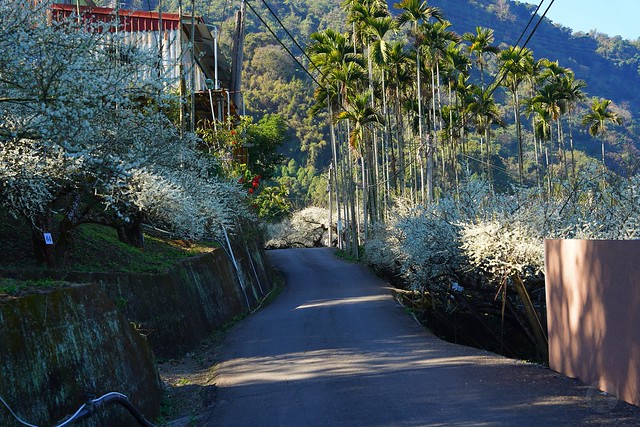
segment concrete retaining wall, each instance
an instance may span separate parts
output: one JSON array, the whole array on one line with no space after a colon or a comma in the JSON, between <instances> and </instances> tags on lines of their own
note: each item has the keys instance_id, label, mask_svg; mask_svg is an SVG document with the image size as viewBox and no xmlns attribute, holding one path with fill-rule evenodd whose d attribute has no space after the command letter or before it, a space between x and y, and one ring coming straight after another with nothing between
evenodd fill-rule
<instances>
[{"instance_id":1,"label":"concrete retaining wall","mask_svg":"<svg viewBox=\"0 0 640 427\"><path fill-rule=\"evenodd\" d=\"M92 393L96 397L110 391L123 392L152 420L158 416L161 399L161 386L155 367L154 356L161 358L179 357L196 346L216 328L255 305L272 287L262 247L256 242L234 244L234 251L240 270L239 276L229 258L221 248L209 254L183 261L164 274L84 273L48 275L71 282L89 283L8 300L0 301L0 395L27 421L41 425L52 425L74 411L87 400L86 393ZM123 409L109 409L109 418L97 417L82 425L137 425ZM0 406L0 425L13 425L13 418Z\"/></svg>"},{"instance_id":2,"label":"concrete retaining wall","mask_svg":"<svg viewBox=\"0 0 640 427\"><path fill-rule=\"evenodd\" d=\"M50 425L74 413L77 408L86 401L88 393L98 397L110 391L120 391L128 395L133 404L152 420L158 414L161 398L161 388L151 352L143 337L133 329L129 323L102 291L94 284L53 290L49 292L0 302L0 394L25 421L39 425ZM108 419L98 417L93 421L102 425L133 425L132 420L123 410L110 410ZM0 426L17 425L6 409L0 406Z\"/></svg>"}]
</instances>

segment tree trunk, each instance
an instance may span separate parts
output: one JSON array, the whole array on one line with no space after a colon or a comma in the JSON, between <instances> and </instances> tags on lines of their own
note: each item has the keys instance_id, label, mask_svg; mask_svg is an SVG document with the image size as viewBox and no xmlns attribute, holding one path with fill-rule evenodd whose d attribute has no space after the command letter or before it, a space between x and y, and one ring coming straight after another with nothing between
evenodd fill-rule
<instances>
[{"instance_id":1,"label":"tree trunk","mask_svg":"<svg viewBox=\"0 0 640 427\"><path fill-rule=\"evenodd\" d=\"M400 100L399 89L396 87L396 103L395 107L396 121L396 133L398 156L397 155L398 162L398 166L393 175L397 175L398 193L401 196L405 196L405 180L406 168L404 152L404 133L403 118L401 112L401 104Z\"/></svg>"},{"instance_id":2,"label":"tree trunk","mask_svg":"<svg viewBox=\"0 0 640 427\"><path fill-rule=\"evenodd\" d=\"M522 185L524 181L524 157L523 150L522 127L520 117L519 97L516 89L513 94L514 104L514 113L515 117L517 134L518 142L518 157L519 175L520 185Z\"/></svg>"},{"instance_id":3,"label":"tree trunk","mask_svg":"<svg viewBox=\"0 0 640 427\"><path fill-rule=\"evenodd\" d=\"M59 234L55 247L56 254L59 259L64 259L70 248L73 242L73 230L79 225L67 216L65 216L61 222L59 228Z\"/></svg>"},{"instance_id":4,"label":"tree trunk","mask_svg":"<svg viewBox=\"0 0 640 427\"><path fill-rule=\"evenodd\" d=\"M531 301L530 297L522 280L517 273L511 277L514 283L519 297L523 304L528 322L535 338L538 351L544 360L548 360L549 355L547 334L546 333Z\"/></svg>"},{"instance_id":5,"label":"tree trunk","mask_svg":"<svg viewBox=\"0 0 640 427\"><path fill-rule=\"evenodd\" d=\"M49 267L54 267L54 258L52 249L52 245L46 244L41 232L37 231L39 230L32 229L32 239L35 258L37 263L42 265L46 265Z\"/></svg>"},{"instance_id":6,"label":"tree trunk","mask_svg":"<svg viewBox=\"0 0 640 427\"><path fill-rule=\"evenodd\" d=\"M334 123L333 122L333 115L330 97L328 95L327 100L328 111L329 115L328 119L330 131L331 139L332 161L333 169L330 173L330 178L333 171L334 178L333 182L335 185L335 196L337 216L338 232L337 247L344 250L340 225L342 224L341 217L340 202L341 198L340 195L342 194L339 179L339 170L337 146ZM330 184L331 186L331 179Z\"/></svg>"},{"instance_id":7,"label":"tree trunk","mask_svg":"<svg viewBox=\"0 0 640 427\"><path fill-rule=\"evenodd\" d=\"M142 214L136 214L131 220L131 221L120 225L116 227L118 238L121 242L128 244L137 248L144 248L144 236L142 230Z\"/></svg>"}]
</instances>

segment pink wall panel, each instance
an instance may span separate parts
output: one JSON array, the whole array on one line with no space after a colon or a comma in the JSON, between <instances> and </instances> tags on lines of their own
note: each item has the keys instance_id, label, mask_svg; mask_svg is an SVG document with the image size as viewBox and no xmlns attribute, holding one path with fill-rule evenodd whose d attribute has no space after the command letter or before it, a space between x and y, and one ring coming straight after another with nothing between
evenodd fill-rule
<instances>
[{"instance_id":1,"label":"pink wall panel","mask_svg":"<svg viewBox=\"0 0 640 427\"><path fill-rule=\"evenodd\" d=\"M577 378L586 384L593 385L630 403L640 406L640 241L547 240L545 244L546 290L549 342L549 362L551 368L568 376Z\"/></svg>"}]
</instances>

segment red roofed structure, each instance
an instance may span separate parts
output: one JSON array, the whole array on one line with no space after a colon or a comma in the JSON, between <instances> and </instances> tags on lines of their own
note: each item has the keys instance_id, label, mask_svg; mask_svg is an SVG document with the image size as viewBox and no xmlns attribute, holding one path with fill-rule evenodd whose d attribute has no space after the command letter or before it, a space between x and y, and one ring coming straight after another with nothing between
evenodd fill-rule
<instances>
[{"instance_id":1,"label":"red roofed structure","mask_svg":"<svg viewBox=\"0 0 640 427\"><path fill-rule=\"evenodd\" d=\"M91 1L87 1L89 5L65 4L57 3L50 6L51 20L61 20L79 16L80 21L90 24L105 23L109 31L122 33L124 42L137 47L155 51L162 59L161 63L164 73L178 84L181 77L190 88L191 64L195 62L194 75L195 112L197 120L211 120L213 114L220 121L224 121L228 115L237 116L236 108L227 88L231 87L231 70L223 55L215 55L215 38L201 17L193 18L189 15L182 15L182 24L178 14L150 11L127 10L93 6ZM213 82L213 96L209 98L207 83ZM193 50L189 47L193 34Z\"/></svg>"}]
</instances>

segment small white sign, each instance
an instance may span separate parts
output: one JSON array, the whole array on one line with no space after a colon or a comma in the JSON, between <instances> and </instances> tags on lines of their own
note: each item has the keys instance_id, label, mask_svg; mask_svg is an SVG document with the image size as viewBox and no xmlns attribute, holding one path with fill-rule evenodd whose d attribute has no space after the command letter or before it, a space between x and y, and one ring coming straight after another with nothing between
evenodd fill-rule
<instances>
[{"instance_id":1,"label":"small white sign","mask_svg":"<svg viewBox=\"0 0 640 427\"><path fill-rule=\"evenodd\" d=\"M51 233L44 233L44 238L46 246L47 245L53 245L53 239Z\"/></svg>"}]
</instances>

